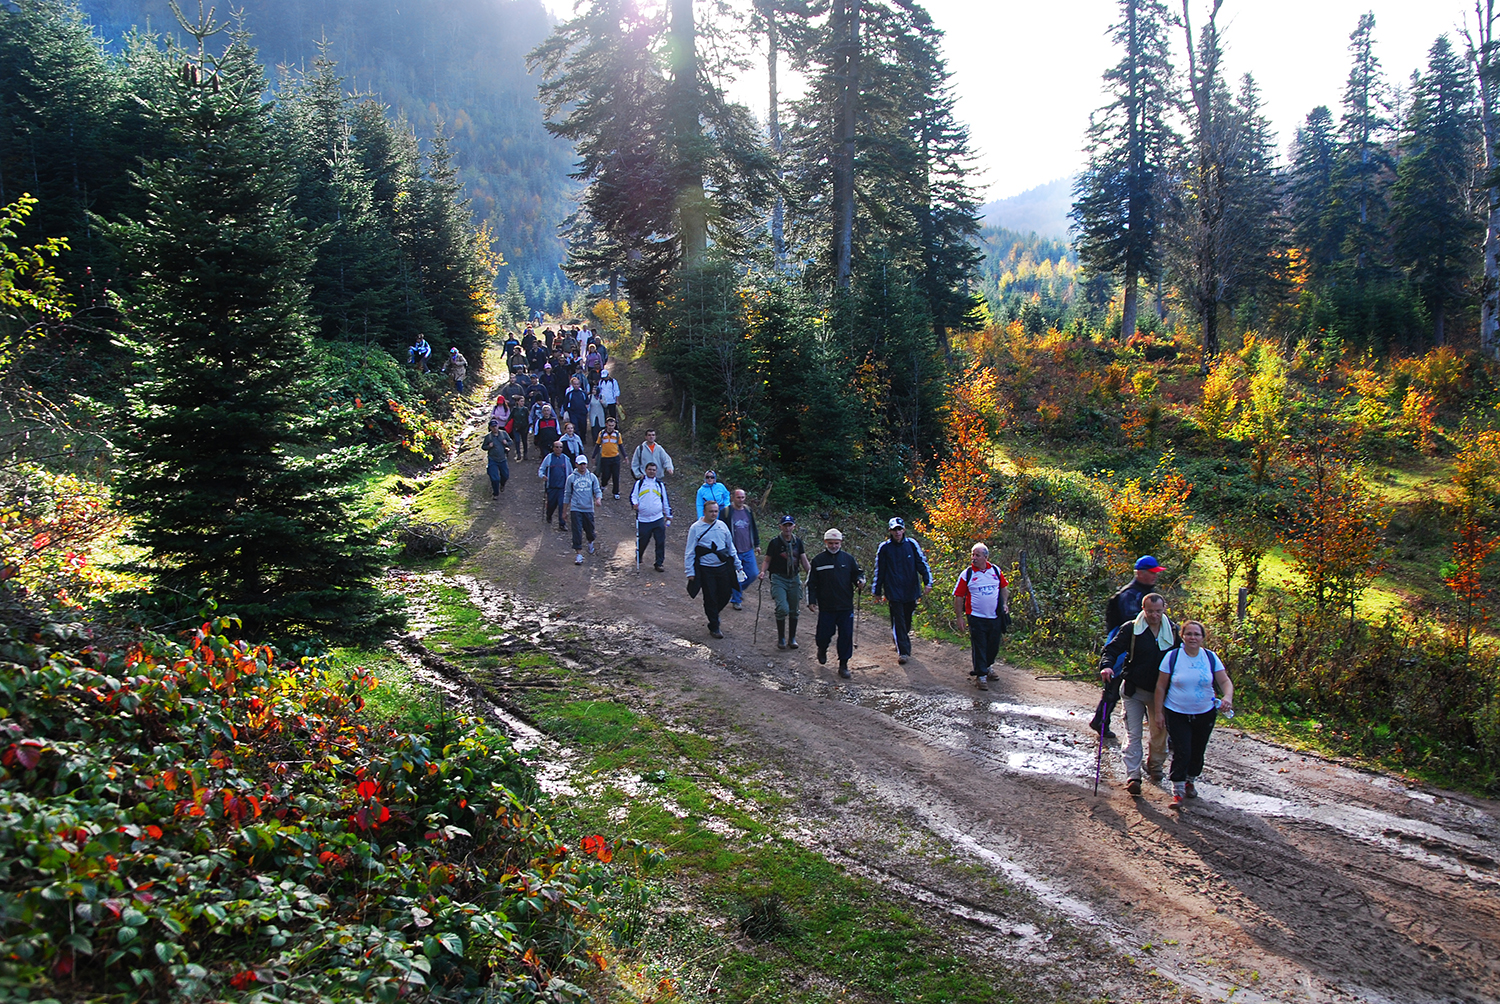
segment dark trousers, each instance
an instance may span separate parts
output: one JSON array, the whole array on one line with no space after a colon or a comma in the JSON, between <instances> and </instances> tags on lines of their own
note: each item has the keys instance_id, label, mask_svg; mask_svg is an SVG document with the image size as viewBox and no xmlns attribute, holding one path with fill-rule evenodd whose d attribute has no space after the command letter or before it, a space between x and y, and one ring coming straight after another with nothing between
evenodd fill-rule
<instances>
[{"instance_id":1,"label":"dark trousers","mask_svg":"<svg viewBox=\"0 0 1500 1004\"><path fill-rule=\"evenodd\" d=\"M889 613L893 636L899 655L910 656L911 650L910 633L914 614L917 604L915 600L911 601L888 599Z\"/></svg>"},{"instance_id":2,"label":"dark trousers","mask_svg":"<svg viewBox=\"0 0 1500 1004\"><path fill-rule=\"evenodd\" d=\"M1167 729L1171 744L1172 756L1170 778L1175 783L1197 778L1202 772L1206 748L1216 721L1217 709L1198 714L1183 714L1167 708L1165 712Z\"/></svg>"},{"instance_id":3,"label":"dark trousers","mask_svg":"<svg viewBox=\"0 0 1500 1004\"><path fill-rule=\"evenodd\" d=\"M559 528L562 528L560 510L563 488L550 488L546 489L546 512L544 520L550 523L555 512L559 512L558 522Z\"/></svg>"},{"instance_id":4,"label":"dark trousers","mask_svg":"<svg viewBox=\"0 0 1500 1004\"><path fill-rule=\"evenodd\" d=\"M487 472L492 488L492 494L497 495L509 479L508 464L491 458L488 462Z\"/></svg>"},{"instance_id":5,"label":"dark trousers","mask_svg":"<svg viewBox=\"0 0 1500 1004\"><path fill-rule=\"evenodd\" d=\"M815 633L815 641L820 651L825 650L836 633L838 638L836 649L838 658L844 663L852 657L853 647L854 610L834 611L820 608Z\"/></svg>"},{"instance_id":6,"label":"dark trousers","mask_svg":"<svg viewBox=\"0 0 1500 1004\"><path fill-rule=\"evenodd\" d=\"M704 610L710 631L718 631L720 627L720 613L728 604L734 576L734 568L732 564L723 564L716 566L706 566L700 563L694 568L700 585Z\"/></svg>"},{"instance_id":7,"label":"dark trousers","mask_svg":"<svg viewBox=\"0 0 1500 1004\"><path fill-rule=\"evenodd\" d=\"M665 518L648 522L638 522L637 527L638 540L637 549L637 555L638 561L644 553L649 542L655 540L655 567L661 568L664 561L665 535Z\"/></svg>"},{"instance_id":8,"label":"dark trousers","mask_svg":"<svg viewBox=\"0 0 1500 1004\"><path fill-rule=\"evenodd\" d=\"M606 418L615 418L618 426L619 421L617 404L614 403L604 404Z\"/></svg>"},{"instance_id":9,"label":"dark trousers","mask_svg":"<svg viewBox=\"0 0 1500 1004\"><path fill-rule=\"evenodd\" d=\"M617 496L620 492L620 481L621 459L618 455L613 457L601 457L598 475L601 488L613 482L613 494Z\"/></svg>"},{"instance_id":10,"label":"dark trousers","mask_svg":"<svg viewBox=\"0 0 1500 1004\"><path fill-rule=\"evenodd\" d=\"M511 433L515 448L517 459L525 459L527 452L527 431L523 422L518 421L513 424L514 431Z\"/></svg>"},{"instance_id":11,"label":"dark trousers","mask_svg":"<svg viewBox=\"0 0 1500 1004\"><path fill-rule=\"evenodd\" d=\"M574 510L569 513L572 532L572 542L575 550L582 551L583 541L585 535L590 543L595 541L595 530L594 515L592 511L585 512Z\"/></svg>"},{"instance_id":12,"label":"dark trousers","mask_svg":"<svg viewBox=\"0 0 1500 1004\"><path fill-rule=\"evenodd\" d=\"M980 676L987 676L997 657L1002 633L1000 619L969 616L968 620L971 646L972 669L969 675Z\"/></svg>"}]
</instances>

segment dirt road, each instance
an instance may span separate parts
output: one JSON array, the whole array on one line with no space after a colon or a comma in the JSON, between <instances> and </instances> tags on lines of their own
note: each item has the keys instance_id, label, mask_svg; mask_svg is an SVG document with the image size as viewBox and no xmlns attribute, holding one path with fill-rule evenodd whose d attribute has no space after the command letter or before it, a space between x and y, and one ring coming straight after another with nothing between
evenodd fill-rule
<instances>
[{"instance_id":1,"label":"dirt road","mask_svg":"<svg viewBox=\"0 0 1500 1004\"><path fill-rule=\"evenodd\" d=\"M1283 749L1221 723L1210 747L1201 800L1174 814L1165 787L1131 799L1120 787L1119 749L1105 750L1105 785L1091 795L1096 750L1085 724L1097 692L1076 683L1039 681L1022 668L1005 666L987 694L966 685L967 651L918 640L911 663L898 667L881 608L866 605L849 683L815 662L810 642L798 652L777 652L769 594L753 644L754 595L743 611L725 610L724 640L709 639L699 604L683 592L682 547L698 479L682 468L670 483L679 517L669 532L667 573L636 572L627 484L619 502L607 496L599 508L600 552L576 567L568 537L544 523L536 459L512 465L513 482L493 503L477 449L460 454L484 546L475 559L486 586L525 597L610 638L609 650L666 665L692 694L674 699L675 688L656 688L654 700L712 704L763 749L777 751L803 795L799 818L784 821L856 869L884 871L894 887L924 898L919 865L863 862L848 853L871 805L909 821L958 858L992 869L1113 952L1120 961L1109 989L1121 999L1159 998L1158 976L1209 1000L1392 1001L1500 1001L1500 804L1420 787ZM1072 963L1055 950L1049 964L1099 967L1098 958ZM977 902L948 887L945 906ZM852 781L865 800L834 799Z\"/></svg>"}]
</instances>

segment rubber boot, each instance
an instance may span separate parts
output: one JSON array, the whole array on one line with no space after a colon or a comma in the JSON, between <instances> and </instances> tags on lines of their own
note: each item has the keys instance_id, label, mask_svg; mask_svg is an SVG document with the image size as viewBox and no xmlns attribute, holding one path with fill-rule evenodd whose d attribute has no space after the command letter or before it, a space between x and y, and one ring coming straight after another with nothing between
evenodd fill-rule
<instances>
[{"instance_id":1,"label":"rubber boot","mask_svg":"<svg viewBox=\"0 0 1500 1004\"><path fill-rule=\"evenodd\" d=\"M838 677L845 679L851 679L851 674L848 668L848 664L847 660L841 659L839 660Z\"/></svg>"},{"instance_id":2,"label":"rubber boot","mask_svg":"<svg viewBox=\"0 0 1500 1004\"><path fill-rule=\"evenodd\" d=\"M789 618L787 646L790 649L798 649L799 645L796 637L799 617L793 616Z\"/></svg>"},{"instance_id":3,"label":"rubber boot","mask_svg":"<svg viewBox=\"0 0 1500 1004\"><path fill-rule=\"evenodd\" d=\"M783 650L787 648L786 629L786 620L778 617L777 621L778 641L777 648Z\"/></svg>"}]
</instances>

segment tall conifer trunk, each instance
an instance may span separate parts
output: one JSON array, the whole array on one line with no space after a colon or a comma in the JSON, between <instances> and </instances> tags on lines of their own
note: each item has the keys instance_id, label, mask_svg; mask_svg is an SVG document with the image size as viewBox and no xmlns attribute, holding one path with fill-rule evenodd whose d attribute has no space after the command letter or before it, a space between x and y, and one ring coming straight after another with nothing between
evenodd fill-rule
<instances>
[{"instance_id":1,"label":"tall conifer trunk","mask_svg":"<svg viewBox=\"0 0 1500 1004\"><path fill-rule=\"evenodd\" d=\"M834 203L836 209L835 254L836 281L839 289L848 290L852 271L852 241L855 210L854 206L857 113L858 109L860 50L859 31L859 0L839 0L839 25L842 52L840 57L841 91L839 160L835 184Z\"/></svg>"},{"instance_id":2,"label":"tall conifer trunk","mask_svg":"<svg viewBox=\"0 0 1500 1004\"><path fill-rule=\"evenodd\" d=\"M700 99L693 0L671 0L669 32L669 46L672 74L672 121L679 180L678 200L684 266L691 267L701 265L707 253L708 201L703 186L703 140L699 118Z\"/></svg>"},{"instance_id":3,"label":"tall conifer trunk","mask_svg":"<svg viewBox=\"0 0 1500 1004\"><path fill-rule=\"evenodd\" d=\"M1480 306L1480 350L1489 359L1500 359L1500 185L1497 178L1500 167L1497 146L1500 141L1500 96L1496 92L1500 85L1500 63L1497 59L1494 34L1495 17L1494 0L1475 0L1477 40L1465 30L1470 65L1475 68L1480 105L1480 123L1483 137L1486 219L1486 231L1483 248L1483 271Z\"/></svg>"},{"instance_id":4,"label":"tall conifer trunk","mask_svg":"<svg viewBox=\"0 0 1500 1004\"><path fill-rule=\"evenodd\" d=\"M768 123L772 152L776 160L778 181L784 181L785 173L782 163L783 143L779 114L778 63L780 40L776 6L774 0L765 4L764 11L767 27L768 79ZM784 268L786 261L786 247L784 231L785 207L784 197L778 192L772 213L771 228L773 246L777 267Z\"/></svg>"}]
</instances>

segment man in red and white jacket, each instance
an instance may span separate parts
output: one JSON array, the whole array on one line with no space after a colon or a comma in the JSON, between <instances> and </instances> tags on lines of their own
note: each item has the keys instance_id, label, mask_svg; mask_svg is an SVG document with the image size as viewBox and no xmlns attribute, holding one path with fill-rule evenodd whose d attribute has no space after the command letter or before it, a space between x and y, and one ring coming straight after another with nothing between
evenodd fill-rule
<instances>
[{"instance_id":1,"label":"man in red and white jacket","mask_svg":"<svg viewBox=\"0 0 1500 1004\"><path fill-rule=\"evenodd\" d=\"M978 689L988 690L989 671L997 657L1003 627L1002 616L1009 618L1008 581L1001 571L989 562L989 550L984 543L976 543L971 550L971 565L959 575L953 592L955 613L967 617L971 645L972 667L969 675L975 676Z\"/></svg>"}]
</instances>

